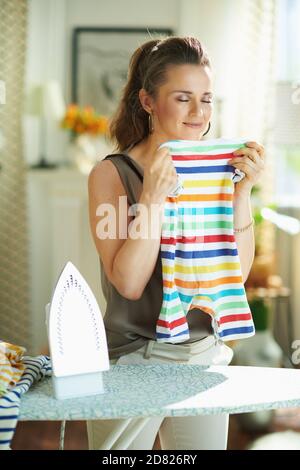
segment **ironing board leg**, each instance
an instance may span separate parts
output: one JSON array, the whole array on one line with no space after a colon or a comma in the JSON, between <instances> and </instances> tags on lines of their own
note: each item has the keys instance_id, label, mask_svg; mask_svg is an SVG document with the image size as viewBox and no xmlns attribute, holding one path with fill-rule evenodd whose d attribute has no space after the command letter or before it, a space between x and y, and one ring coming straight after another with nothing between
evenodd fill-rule
<instances>
[{"instance_id":1,"label":"ironing board leg","mask_svg":"<svg viewBox=\"0 0 300 470\"><path fill-rule=\"evenodd\" d=\"M60 435L59 450L64 450L64 445L65 431L66 421L61 421L60 431Z\"/></svg>"},{"instance_id":2,"label":"ironing board leg","mask_svg":"<svg viewBox=\"0 0 300 470\"><path fill-rule=\"evenodd\" d=\"M134 439L138 436L141 431L148 423L151 418L149 417L143 417L141 418L131 418L122 420L123 422L119 423L115 430L111 432L106 440L102 441L101 446L96 450L126 450L130 445Z\"/></svg>"}]
</instances>

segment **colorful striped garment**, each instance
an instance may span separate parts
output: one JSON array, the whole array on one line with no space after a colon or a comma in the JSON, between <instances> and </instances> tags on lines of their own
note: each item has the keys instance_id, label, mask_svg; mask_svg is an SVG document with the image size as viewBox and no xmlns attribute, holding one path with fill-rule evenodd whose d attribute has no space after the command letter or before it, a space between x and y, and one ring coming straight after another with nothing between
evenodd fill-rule
<instances>
[{"instance_id":1,"label":"colorful striped garment","mask_svg":"<svg viewBox=\"0 0 300 470\"><path fill-rule=\"evenodd\" d=\"M232 165L228 165L228 161L233 157L232 152L246 145L244 140L215 139L206 141L176 140L166 142L159 147L167 146L170 150L174 165L182 183L182 191L178 196L166 198L161 237L161 250L163 285L163 301L156 327L157 342L180 343L190 338L186 315L189 310L199 308L212 317L212 324L216 338L226 341L249 337L255 334L255 330L243 283L240 261L233 229L233 202L234 184L237 173Z\"/></svg>"},{"instance_id":2,"label":"colorful striped garment","mask_svg":"<svg viewBox=\"0 0 300 470\"><path fill-rule=\"evenodd\" d=\"M24 370L22 376L15 386L7 391L0 399L0 450L11 450L11 443L14 435L18 420L22 395L28 391L32 384L43 379L44 377L52 375L52 370L50 358L49 356L40 355L35 357L27 356L23 356L22 363Z\"/></svg>"}]
</instances>

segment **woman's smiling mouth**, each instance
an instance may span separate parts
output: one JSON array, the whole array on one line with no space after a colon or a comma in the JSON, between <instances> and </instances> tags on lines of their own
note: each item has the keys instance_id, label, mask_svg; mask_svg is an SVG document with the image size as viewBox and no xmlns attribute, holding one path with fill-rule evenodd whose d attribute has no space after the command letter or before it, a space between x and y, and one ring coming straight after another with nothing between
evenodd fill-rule
<instances>
[{"instance_id":1,"label":"woman's smiling mouth","mask_svg":"<svg viewBox=\"0 0 300 470\"><path fill-rule=\"evenodd\" d=\"M198 124L186 123L182 123L185 125L192 128L197 128L195 129L200 128L201 128L203 124L203 123Z\"/></svg>"}]
</instances>

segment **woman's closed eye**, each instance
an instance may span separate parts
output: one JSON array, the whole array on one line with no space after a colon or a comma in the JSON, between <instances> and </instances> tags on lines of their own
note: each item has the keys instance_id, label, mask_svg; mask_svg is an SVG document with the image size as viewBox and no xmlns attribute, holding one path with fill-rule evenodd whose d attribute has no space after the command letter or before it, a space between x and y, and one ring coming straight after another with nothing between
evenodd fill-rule
<instances>
[{"instance_id":1,"label":"woman's closed eye","mask_svg":"<svg viewBox=\"0 0 300 470\"><path fill-rule=\"evenodd\" d=\"M202 100L202 102L207 103L212 103L212 101L211 100L207 101L206 100ZM188 102L189 100L178 99L178 101L183 102Z\"/></svg>"}]
</instances>

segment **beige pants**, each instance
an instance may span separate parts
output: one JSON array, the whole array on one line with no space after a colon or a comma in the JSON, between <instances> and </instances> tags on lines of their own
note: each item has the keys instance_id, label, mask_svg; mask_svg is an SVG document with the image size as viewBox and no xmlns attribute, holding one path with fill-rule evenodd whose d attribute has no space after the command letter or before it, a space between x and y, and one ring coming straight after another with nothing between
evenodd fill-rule
<instances>
[{"instance_id":1,"label":"beige pants","mask_svg":"<svg viewBox=\"0 0 300 470\"><path fill-rule=\"evenodd\" d=\"M209 450L226 449L227 445L228 426L229 418L228 414L221 415L211 415L179 417L158 417L87 421L89 448L103 450L152 450L158 431L162 450ZM132 364L167 363L173 362L180 363L206 365L227 365L232 361L233 351L221 341L217 341L213 335L202 340L188 344L181 344L159 343L150 339L142 348L109 362L112 364Z\"/></svg>"}]
</instances>

